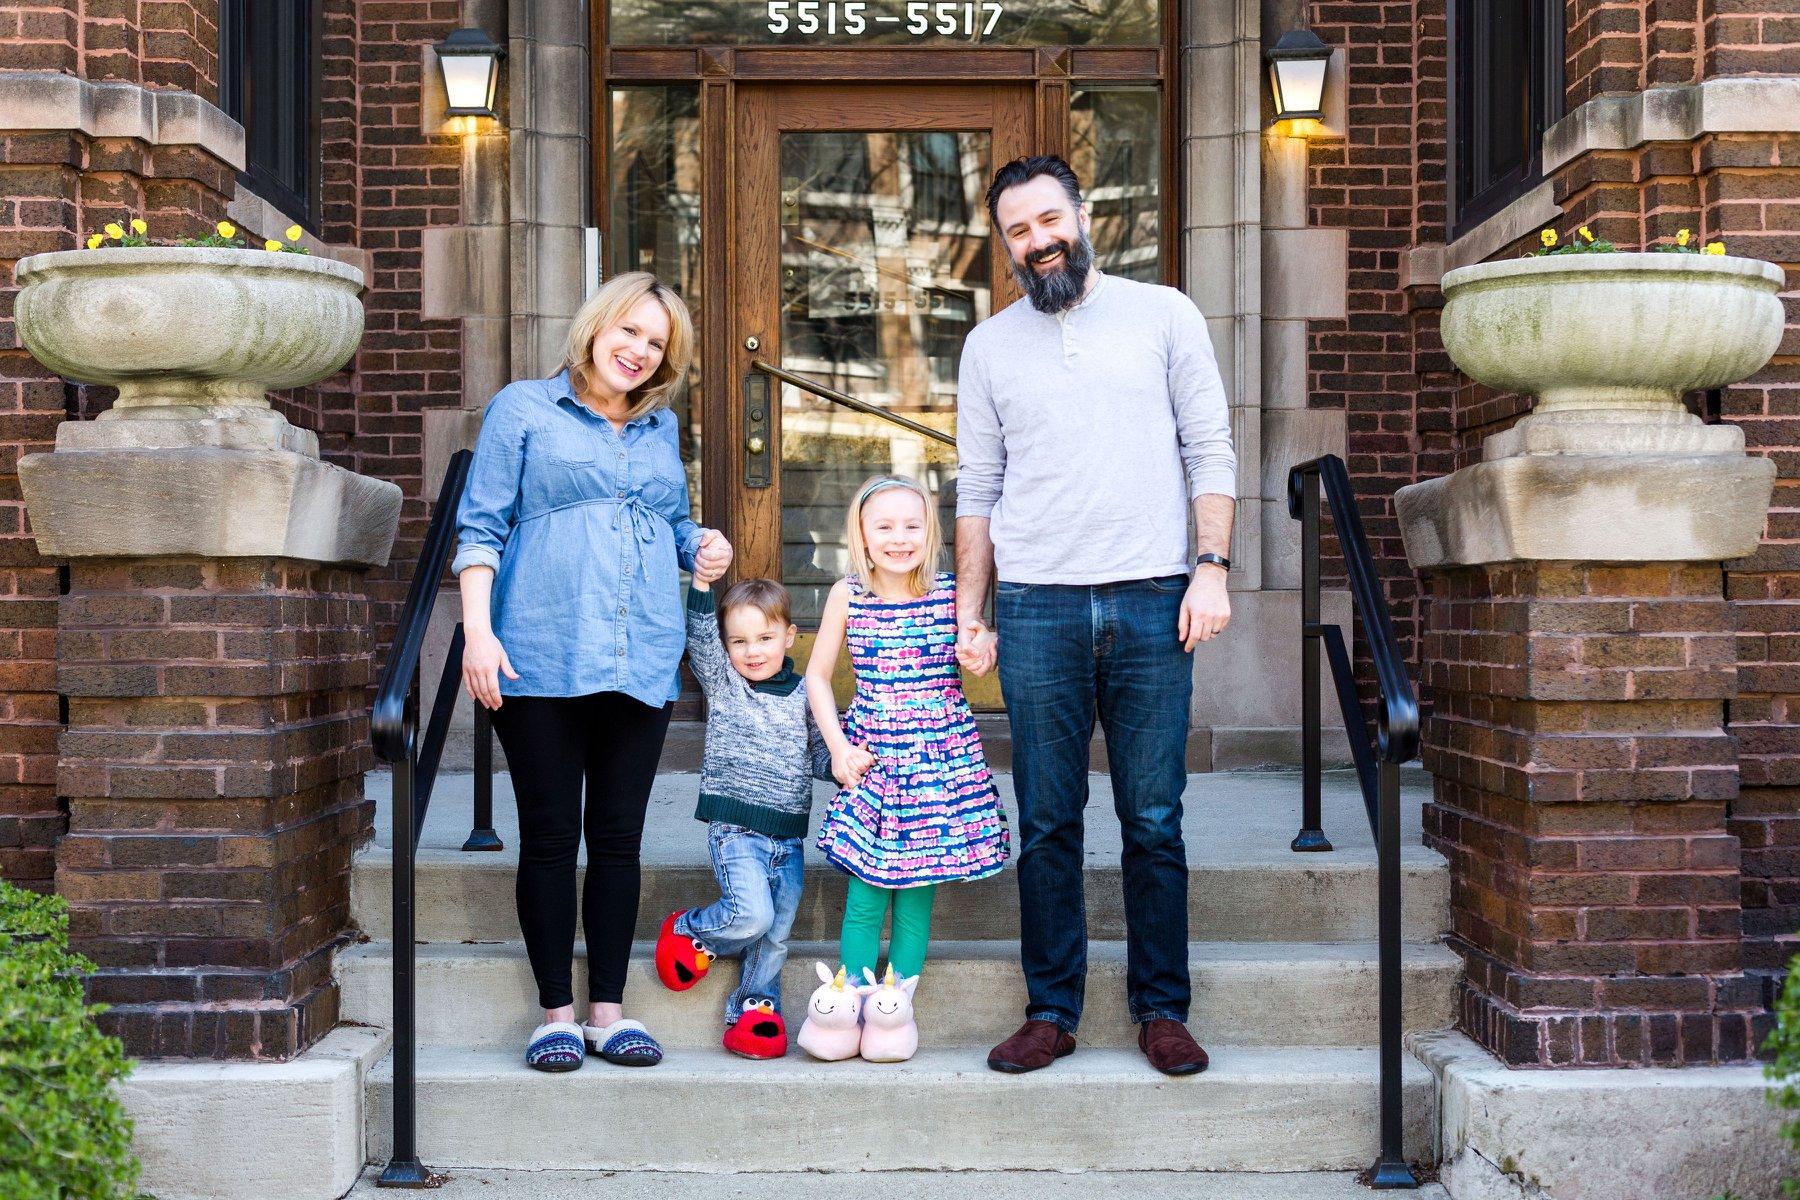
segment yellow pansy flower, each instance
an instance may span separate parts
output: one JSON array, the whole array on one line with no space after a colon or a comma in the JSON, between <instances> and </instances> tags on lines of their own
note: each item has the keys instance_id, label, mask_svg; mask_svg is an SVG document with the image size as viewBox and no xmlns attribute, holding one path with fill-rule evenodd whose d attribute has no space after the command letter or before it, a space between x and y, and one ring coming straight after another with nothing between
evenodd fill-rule
<instances>
[{"instance_id":1,"label":"yellow pansy flower","mask_svg":"<svg viewBox=\"0 0 1800 1200\"><path fill-rule=\"evenodd\" d=\"M1586 241L1591 242L1595 240L1593 235L1588 226L1584 225L1578 228L1578 235Z\"/></svg>"},{"instance_id":2,"label":"yellow pansy flower","mask_svg":"<svg viewBox=\"0 0 1800 1200\"><path fill-rule=\"evenodd\" d=\"M1557 243L1557 235L1554 230L1546 229L1540 233L1540 239L1543 246L1547 248L1554 247Z\"/></svg>"},{"instance_id":3,"label":"yellow pansy flower","mask_svg":"<svg viewBox=\"0 0 1800 1200\"><path fill-rule=\"evenodd\" d=\"M103 235L97 233L91 235L86 242L87 248L91 250L99 248L103 243L104 239Z\"/></svg>"},{"instance_id":4,"label":"yellow pansy flower","mask_svg":"<svg viewBox=\"0 0 1800 1200\"><path fill-rule=\"evenodd\" d=\"M1690 229L1683 228L1677 231L1676 239L1677 245L1685 248L1690 242L1692 235Z\"/></svg>"},{"instance_id":5,"label":"yellow pansy flower","mask_svg":"<svg viewBox=\"0 0 1800 1200\"><path fill-rule=\"evenodd\" d=\"M298 242L303 234L303 230L299 225L295 224L288 227L284 234L289 242Z\"/></svg>"},{"instance_id":6,"label":"yellow pansy flower","mask_svg":"<svg viewBox=\"0 0 1800 1200\"><path fill-rule=\"evenodd\" d=\"M120 225L115 222L106 224L104 228L106 236L118 240L123 238L124 232Z\"/></svg>"},{"instance_id":7,"label":"yellow pansy flower","mask_svg":"<svg viewBox=\"0 0 1800 1200\"><path fill-rule=\"evenodd\" d=\"M1714 241L1709 243L1705 247L1705 253L1710 255L1721 256L1727 252L1723 241Z\"/></svg>"},{"instance_id":8,"label":"yellow pansy flower","mask_svg":"<svg viewBox=\"0 0 1800 1200\"><path fill-rule=\"evenodd\" d=\"M130 223L132 230L136 233L140 235L147 233L147 225L145 221L140 218L133 218Z\"/></svg>"},{"instance_id":9,"label":"yellow pansy flower","mask_svg":"<svg viewBox=\"0 0 1800 1200\"><path fill-rule=\"evenodd\" d=\"M282 249L282 243L274 239L267 239L264 243L264 249L271 252L278 251Z\"/></svg>"},{"instance_id":10,"label":"yellow pansy flower","mask_svg":"<svg viewBox=\"0 0 1800 1200\"><path fill-rule=\"evenodd\" d=\"M235 236L237 231L235 226L231 222L222 220L216 224L216 230L219 236L226 238L231 238Z\"/></svg>"}]
</instances>

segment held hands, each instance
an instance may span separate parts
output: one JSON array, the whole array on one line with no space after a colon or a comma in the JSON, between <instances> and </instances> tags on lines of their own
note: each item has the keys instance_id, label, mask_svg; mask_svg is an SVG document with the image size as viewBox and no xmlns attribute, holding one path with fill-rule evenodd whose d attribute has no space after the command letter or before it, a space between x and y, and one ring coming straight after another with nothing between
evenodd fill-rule
<instances>
[{"instance_id":1,"label":"held hands","mask_svg":"<svg viewBox=\"0 0 1800 1200\"><path fill-rule=\"evenodd\" d=\"M497 637L491 631L466 634L462 663L462 676L465 687L474 701L492 710L500 709L502 702L499 686L499 676L502 671L508 679L516 680L520 677L512 668L505 651Z\"/></svg>"},{"instance_id":2,"label":"held hands","mask_svg":"<svg viewBox=\"0 0 1800 1200\"><path fill-rule=\"evenodd\" d=\"M1226 571L1211 565L1202 565L1197 568L1183 600L1178 623L1178 640L1182 641L1184 651L1192 651L1197 642L1208 641L1224 630L1230 619L1230 605L1226 584Z\"/></svg>"},{"instance_id":3,"label":"held hands","mask_svg":"<svg viewBox=\"0 0 1800 1200\"><path fill-rule=\"evenodd\" d=\"M959 665L977 676L983 676L993 669L997 662L998 646L998 635L979 620L971 620L959 625L956 654Z\"/></svg>"},{"instance_id":4,"label":"held hands","mask_svg":"<svg viewBox=\"0 0 1800 1200\"><path fill-rule=\"evenodd\" d=\"M865 748L847 744L843 748L832 752L832 772L839 784L844 787L854 787L861 783L863 776L875 765L876 757Z\"/></svg>"},{"instance_id":5,"label":"held hands","mask_svg":"<svg viewBox=\"0 0 1800 1200\"><path fill-rule=\"evenodd\" d=\"M735 552L722 532L714 529L705 529L695 556L695 563L692 575L699 582L709 585L721 578L730 567Z\"/></svg>"}]
</instances>

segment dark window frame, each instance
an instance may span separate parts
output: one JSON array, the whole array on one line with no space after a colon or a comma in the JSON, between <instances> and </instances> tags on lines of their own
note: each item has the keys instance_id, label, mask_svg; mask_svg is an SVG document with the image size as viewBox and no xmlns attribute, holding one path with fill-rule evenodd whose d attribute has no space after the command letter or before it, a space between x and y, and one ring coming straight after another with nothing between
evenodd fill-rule
<instances>
[{"instance_id":1,"label":"dark window frame","mask_svg":"<svg viewBox=\"0 0 1800 1200\"><path fill-rule=\"evenodd\" d=\"M320 132L322 5L315 0L269 0L255 5L256 21L249 20L250 0L221 0L219 14L220 108L245 128L246 167L238 176L240 182L315 235L320 231L322 160Z\"/></svg>"},{"instance_id":2,"label":"dark window frame","mask_svg":"<svg viewBox=\"0 0 1800 1200\"><path fill-rule=\"evenodd\" d=\"M1450 218L1447 240L1455 240L1542 181L1542 135L1564 114L1566 4L1563 0L1526 0L1528 68L1516 89L1503 92L1491 85L1486 68L1495 36L1496 7L1507 0L1451 0L1447 13L1449 138L1447 172ZM1524 128L1523 160L1507 171L1494 169L1486 149L1500 99L1525 104Z\"/></svg>"}]
</instances>

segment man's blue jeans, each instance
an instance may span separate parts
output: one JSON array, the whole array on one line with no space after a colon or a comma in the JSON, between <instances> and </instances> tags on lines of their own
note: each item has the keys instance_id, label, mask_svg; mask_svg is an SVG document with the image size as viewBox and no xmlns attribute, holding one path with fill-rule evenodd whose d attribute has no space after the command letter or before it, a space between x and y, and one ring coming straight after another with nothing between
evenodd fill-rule
<instances>
[{"instance_id":1,"label":"man's blue jeans","mask_svg":"<svg viewBox=\"0 0 1800 1200\"><path fill-rule=\"evenodd\" d=\"M722 896L716 903L686 912L676 923L676 931L699 940L718 958L742 953L741 983L726 999L725 1024L735 1024L747 999L770 998L779 1013L781 1005L781 974L789 952L788 944L803 888L803 839L774 838L738 825L714 821L708 827L709 853Z\"/></svg>"},{"instance_id":2,"label":"man's blue jeans","mask_svg":"<svg viewBox=\"0 0 1800 1200\"><path fill-rule=\"evenodd\" d=\"M1088 798L1088 753L1097 714L1103 730L1123 840L1122 868L1128 956L1128 1005L1134 1023L1162 1017L1186 1022L1190 1002L1186 858L1181 827L1193 659L1176 637L1187 575L1093 586L997 584L995 607L1000 644L999 675L1010 721L1021 847L1017 861L1021 906L1021 960L1028 987L1027 1017L1050 1021L1073 1034L1081 1017L1086 976L1087 936L1084 890L1084 811Z\"/></svg>"}]
</instances>

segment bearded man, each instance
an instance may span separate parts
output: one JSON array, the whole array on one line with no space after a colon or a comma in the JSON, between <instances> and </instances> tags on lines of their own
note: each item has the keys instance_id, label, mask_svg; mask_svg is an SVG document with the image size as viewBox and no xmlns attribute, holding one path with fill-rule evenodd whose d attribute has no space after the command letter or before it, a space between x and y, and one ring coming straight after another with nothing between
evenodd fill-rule
<instances>
[{"instance_id":1,"label":"bearded man","mask_svg":"<svg viewBox=\"0 0 1800 1200\"><path fill-rule=\"evenodd\" d=\"M1013 1074L1038 1069L1073 1051L1085 989L1087 940L1083 879L1089 745L1097 716L1104 733L1122 842L1129 1015L1151 1065L1172 1076L1204 1071L1208 1057L1186 1028L1190 999L1186 859L1181 820L1194 646L1225 629L1230 613L1226 584L1236 473L1226 400L1204 319L1184 293L1100 272L1089 237L1090 215L1074 171L1058 156L1032 156L1000 167L987 194L988 210L1029 303L1015 303L973 329L962 354L958 398L957 597L960 659L977 673L992 668L997 650L981 611L993 583L1000 681L1010 721L1020 837L1021 959L1029 994L1024 1026L989 1054L990 1067ZM1190 555L1190 505L1200 553Z\"/></svg>"}]
</instances>

